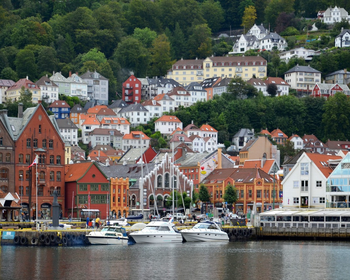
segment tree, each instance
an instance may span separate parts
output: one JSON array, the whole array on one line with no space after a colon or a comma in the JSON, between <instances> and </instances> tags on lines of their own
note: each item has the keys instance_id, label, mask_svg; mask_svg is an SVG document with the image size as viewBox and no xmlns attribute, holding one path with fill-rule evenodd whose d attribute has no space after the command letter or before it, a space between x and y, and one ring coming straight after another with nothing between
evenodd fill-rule
<instances>
[{"instance_id":1,"label":"tree","mask_svg":"<svg viewBox=\"0 0 350 280\"><path fill-rule=\"evenodd\" d=\"M280 150L280 162L283 163L284 163L285 160L295 155L299 151L294 150L294 143L288 140L287 140L284 145L278 145L278 149Z\"/></svg>"},{"instance_id":2,"label":"tree","mask_svg":"<svg viewBox=\"0 0 350 280\"><path fill-rule=\"evenodd\" d=\"M9 67L4 68L1 72L1 79L8 79L10 80L17 81L18 79L17 73Z\"/></svg>"},{"instance_id":3,"label":"tree","mask_svg":"<svg viewBox=\"0 0 350 280\"><path fill-rule=\"evenodd\" d=\"M294 11L293 4L294 6L294 0L270 0L268 4L265 9L265 23L270 24L272 29L274 29L276 25L276 21L280 13L284 12L287 13L293 13Z\"/></svg>"},{"instance_id":4,"label":"tree","mask_svg":"<svg viewBox=\"0 0 350 280\"><path fill-rule=\"evenodd\" d=\"M107 62L107 60L105 56L102 52L98 51L98 49L96 48L94 48L92 49L86 53L82 55L81 60L82 62L93 61L94 61L99 65Z\"/></svg>"},{"instance_id":5,"label":"tree","mask_svg":"<svg viewBox=\"0 0 350 280\"><path fill-rule=\"evenodd\" d=\"M206 186L202 184L200 187L199 194L199 200L203 202L210 202L210 195L208 190Z\"/></svg>"},{"instance_id":6,"label":"tree","mask_svg":"<svg viewBox=\"0 0 350 280\"><path fill-rule=\"evenodd\" d=\"M236 188L229 183L226 187L225 190L224 197L224 201L231 205L235 203L238 199L237 195L237 191Z\"/></svg>"},{"instance_id":7,"label":"tree","mask_svg":"<svg viewBox=\"0 0 350 280\"><path fill-rule=\"evenodd\" d=\"M142 44L145 48L149 48L152 47L153 43L153 41L157 38L157 34L156 32L151 30L151 29L147 27L142 29L136 27L132 36L133 37L142 43Z\"/></svg>"},{"instance_id":8,"label":"tree","mask_svg":"<svg viewBox=\"0 0 350 280\"><path fill-rule=\"evenodd\" d=\"M185 56L186 56L186 42L184 34L178 22L176 22L175 28L173 36L171 40L171 45L174 52L174 58L178 60Z\"/></svg>"},{"instance_id":9,"label":"tree","mask_svg":"<svg viewBox=\"0 0 350 280\"><path fill-rule=\"evenodd\" d=\"M170 48L170 44L165 34L161 34L153 41L153 45L151 49L150 48L151 60L151 67L150 71L152 76L165 76L166 73L168 69L170 69L172 65L175 61L171 61Z\"/></svg>"},{"instance_id":10,"label":"tree","mask_svg":"<svg viewBox=\"0 0 350 280\"><path fill-rule=\"evenodd\" d=\"M57 55L55 50L51 47L43 47L39 53L38 58L38 69L41 74L43 74L43 72L47 72L52 73L52 71L56 71L58 61L57 60Z\"/></svg>"},{"instance_id":11,"label":"tree","mask_svg":"<svg viewBox=\"0 0 350 280\"><path fill-rule=\"evenodd\" d=\"M16 67L16 71L19 77L24 77L28 76L31 79L35 79L37 74L37 67L36 65L34 53L30 50L26 49L23 49L18 52L15 62Z\"/></svg>"},{"instance_id":12,"label":"tree","mask_svg":"<svg viewBox=\"0 0 350 280\"><path fill-rule=\"evenodd\" d=\"M224 20L224 12L220 4L220 2L217 2L213 0L205 0L201 5L201 12L204 19L206 20L209 27L212 31L212 32L216 32L219 31Z\"/></svg>"},{"instance_id":13,"label":"tree","mask_svg":"<svg viewBox=\"0 0 350 280\"><path fill-rule=\"evenodd\" d=\"M190 35L188 41L188 46L189 54L191 58L205 58L211 55L212 53L211 31L207 24L203 24L199 25L193 25L190 31Z\"/></svg>"},{"instance_id":14,"label":"tree","mask_svg":"<svg viewBox=\"0 0 350 280\"><path fill-rule=\"evenodd\" d=\"M228 86L227 90L227 94L224 94L225 97L231 100L234 99L242 99L251 98L257 95L257 89L253 86L243 81L241 77L236 77L231 80L231 81Z\"/></svg>"},{"instance_id":15,"label":"tree","mask_svg":"<svg viewBox=\"0 0 350 280\"><path fill-rule=\"evenodd\" d=\"M324 106L324 112L322 121L324 125L325 129L324 134L324 139L336 140L340 140L345 141L346 139L350 139L350 132L349 134L350 128L350 101L345 94L341 92L337 92L335 95L330 97Z\"/></svg>"},{"instance_id":16,"label":"tree","mask_svg":"<svg viewBox=\"0 0 350 280\"><path fill-rule=\"evenodd\" d=\"M268 94L272 97L275 97L277 94L277 88L276 84L271 83L271 84L268 85L266 90Z\"/></svg>"},{"instance_id":17,"label":"tree","mask_svg":"<svg viewBox=\"0 0 350 280\"><path fill-rule=\"evenodd\" d=\"M256 16L256 11L254 6L249 6L245 8L244 13L242 19L242 26L243 26L245 30L249 30L254 24L255 21L257 17Z\"/></svg>"}]
</instances>

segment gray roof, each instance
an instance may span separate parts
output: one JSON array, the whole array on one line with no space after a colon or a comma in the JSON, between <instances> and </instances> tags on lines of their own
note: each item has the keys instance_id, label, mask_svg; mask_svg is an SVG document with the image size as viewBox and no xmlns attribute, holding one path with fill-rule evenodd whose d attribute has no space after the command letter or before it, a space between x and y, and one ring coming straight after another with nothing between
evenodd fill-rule
<instances>
[{"instance_id":1,"label":"gray roof","mask_svg":"<svg viewBox=\"0 0 350 280\"><path fill-rule=\"evenodd\" d=\"M336 38L341 37L346 33L350 34L350 29L343 29L340 34L336 36Z\"/></svg>"},{"instance_id":2,"label":"gray roof","mask_svg":"<svg viewBox=\"0 0 350 280\"><path fill-rule=\"evenodd\" d=\"M94 72L87 71L87 72L81 75L80 77L83 79L94 79L105 80L109 80L97 72L96 71ZM96 79L94 76L94 74L98 76Z\"/></svg>"},{"instance_id":3,"label":"gray roof","mask_svg":"<svg viewBox=\"0 0 350 280\"><path fill-rule=\"evenodd\" d=\"M70 111L70 113L86 113L87 109L86 111L80 104L75 104L77 105L74 105Z\"/></svg>"},{"instance_id":4,"label":"gray roof","mask_svg":"<svg viewBox=\"0 0 350 280\"><path fill-rule=\"evenodd\" d=\"M220 78L218 77L214 77L212 78L208 78L201 82L202 87L205 88L212 87L215 82Z\"/></svg>"},{"instance_id":5,"label":"gray roof","mask_svg":"<svg viewBox=\"0 0 350 280\"><path fill-rule=\"evenodd\" d=\"M228 86L232 79L233 78L225 78L223 79L215 85L212 87L219 87Z\"/></svg>"},{"instance_id":6,"label":"gray roof","mask_svg":"<svg viewBox=\"0 0 350 280\"><path fill-rule=\"evenodd\" d=\"M344 75L345 74L349 76L350 76L350 72L348 72L344 70L340 70L333 72L325 76L327 77L339 74L343 74Z\"/></svg>"},{"instance_id":7,"label":"gray roof","mask_svg":"<svg viewBox=\"0 0 350 280\"><path fill-rule=\"evenodd\" d=\"M272 33L267 34L262 40L270 39L272 42L280 40L284 40L285 39L278 34L274 32L270 32Z\"/></svg>"},{"instance_id":8,"label":"gray roof","mask_svg":"<svg viewBox=\"0 0 350 280\"><path fill-rule=\"evenodd\" d=\"M11 80L1 79L0 80L0 86L5 87L10 87L15 84L15 82Z\"/></svg>"},{"instance_id":9,"label":"gray roof","mask_svg":"<svg viewBox=\"0 0 350 280\"><path fill-rule=\"evenodd\" d=\"M166 84L170 84L174 87L177 87L182 85L173 79L161 77L159 78L154 78L148 79L149 84L152 85L156 85L158 87L165 87Z\"/></svg>"},{"instance_id":10,"label":"gray roof","mask_svg":"<svg viewBox=\"0 0 350 280\"><path fill-rule=\"evenodd\" d=\"M197 82L191 82L189 85L185 86L185 89L188 91L198 91L207 92L203 89L202 85ZM200 87L200 89L195 89L195 87Z\"/></svg>"},{"instance_id":11,"label":"gray roof","mask_svg":"<svg viewBox=\"0 0 350 280\"><path fill-rule=\"evenodd\" d=\"M70 120L72 119L66 118L64 119L58 119L56 120L57 124L60 129L78 129L78 127Z\"/></svg>"},{"instance_id":12,"label":"gray roof","mask_svg":"<svg viewBox=\"0 0 350 280\"><path fill-rule=\"evenodd\" d=\"M129 164L127 165L115 165L107 166L99 165L100 170L109 178L114 177L123 178L136 179L136 183L130 187L134 189L134 188L138 189L139 187L139 180L141 176L141 165L139 164ZM155 163L149 163L143 165L143 171L144 177L149 173L155 168Z\"/></svg>"},{"instance_id":13,"label":"gray roof","mask_svg":"<svg viewBox=\"0 0 350 280\"><path fill-rule=\"evenodd\" d=\"M49 86L58 87L58 85L57 85L46 76L44 76L40 78L35 84L39 86Z\"/></svg>"},{"instance_id":14,"label":"gray roof","mask_svg":"<svg viewBox=\"0 0 350 280\"><path fill-rule=\"evenodd\" d=\"M95 106L94 101L90 101L86 102L86 103L84 107L84 111L85 109L86 111L91 108Z\"/></svg>"},{"instance_id":15,"label":"gray roof","mask_svg":"<svg viewBox=\"0 0 350 280\"><path fill-rule=\"evenodd\" d=\"M141 156L141 149L143 154L147 149L145 148L131 148L125 152L124 155L117 161L121 163L126 160L127 161L134 162L140 158Z\"/></svg>"},{"instance_id":16,"label":"gray roof","mask_svg":"<svg viewBox=\"0 0 350 280\"><path fill-rule=\"evenodd\" d=\"M176 161L176 164L178 164L182 167L189 166L197 166L198 164L198 162L200 162L207 157L211 155L207 152L202 152L204 153L188 153L184 156L186 157L182 157Z\"/></svg>"},{"instance_id":17,"label":"gray roof","mask_svg":"<svg viewBox=\"0 0 350 280\"><path fill-rule=\"evenodd\" d=\"M2 109L1 111L0 109L1 114L0 112L0 120L3 124L6 129L6 130L9 134L12 140L14 140L13 131L12 132L11 124L10 124L6 109Z\"/></svg>"},{"instance_id":18,"label":"gray roof","mask_svg":"<svg viewBox=\"0 0 350 280\"><path fill-rule=\"evenodd\" d=\"M295 66L283 74L298 72L316 73L321 73L321 72L309 66L301 66L297 65Z\"/></svg>"},{"instance_id":19,"label":"gray roof","mask_svg":"<svg viewBox=\"0 0 350 280\"><path fill-rule=\"evenodd\" d=\"M246 128L243 128L239 130L233 137L234 138L238 137L251 136L252 136L253 138L254 134L250 129Z\"/></svg>"},{"instance_id":20,"label":"gray roof","mask_svg":"<svg viewBox=\"0 0 350 280\"><path fill-rule=\"evenodd\" d=\"M111 109L118 108L123 108L128 106L128 105L124 100L120 99L115 101L110 105L107 107Z\"/></svg>"},{"instance_id":21,"label":"gray roof","mask_svg":"<svg viewBox=\"0 0 350 280\"><path fill-rule=\"evenodd\" d=\"M134 111L148 112L148 111L145 107L138 103L134 104L130 104L130 105L126 107L121 109L119 113L120 114L128 112L136 112Z\"/></svg>"}]
</instances>

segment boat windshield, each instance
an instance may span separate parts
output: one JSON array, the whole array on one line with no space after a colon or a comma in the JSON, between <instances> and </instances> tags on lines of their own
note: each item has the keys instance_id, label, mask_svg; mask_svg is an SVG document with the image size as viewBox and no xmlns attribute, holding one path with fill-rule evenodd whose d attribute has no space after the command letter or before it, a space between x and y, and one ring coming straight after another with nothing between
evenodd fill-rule
<instances>
[{"instance_id":1,"label":"boat windshield","mask_svg":"<svg viewBox=\"0 0 350 280\"><path fill-rule=\"evenodd\" d=\"M105 232L104 231L114 232L123 233L123 232L122 228L110 227L104 227L101 231Z\"/></svg>"},{"instance_id":2,"label":"boat windshield","mask_svg":"<svg viewBox=\"0 0 350 280\"><path fill-rule=\"evenodd\" d=\"M192 228L197 229L217 229L217 228L214 224L206 223L199 223L197 224Z\"/></svg>"},{"instance_id":3,"label":"boat windshield","mask_svg":"<svg viewBox=\"0 0 350 280\"><path fill-rule=\"evenodd\" d=\"M159 227L157 226L146 226L146 228L145 229L154 231L158 231Z\"/></svg>"}]
</instances>

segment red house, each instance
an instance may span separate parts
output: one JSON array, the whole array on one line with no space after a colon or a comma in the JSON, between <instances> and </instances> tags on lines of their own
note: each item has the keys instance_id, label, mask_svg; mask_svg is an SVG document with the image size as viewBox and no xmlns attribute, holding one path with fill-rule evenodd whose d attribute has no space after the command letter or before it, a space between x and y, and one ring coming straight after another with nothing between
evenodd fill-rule
<instances>
[{"instance_id":1,"label":"red house","mask_svg":"<svg viewBox=\"0 0 350 280\"><path fill-rule=\"evenodd\" d=\"M337 92L342 92L347 95L350 95L350 91L347 85L341 84L331 84L321 83L317 83L314 87L312 91L312 96L315 97L324 97L328 99L329 97L334 95Z\"/></svg>"},{"instance_id":2,"label":"red house","mask_svg":"<svg viewBox=\"0 0 350 280\"><path fill-rule=\"evenodd\" d=\"M96 209L100 211L100 218L106 219L109 214L109 196L110 184L105 175L94 162L88 162L84 163L79 163L68 165L66 167L65 179L66 194L65 198L66 200L66 209L67 213L72 215L72 217L81 217L81 213L83 209Z\"/></svg>"},{"instance_id":3,"label":"red house","mask_svg":"<svg viewBox=\"0 0 350 280\"><path fill-rule=\"evenodd\" d=\"M122 99L128 104L136 103L140 103L141 101L141 96L142 84L140 80L138 79L133 75L132 75L123 83L122 92Z\"/></svg>"}]
</instances>

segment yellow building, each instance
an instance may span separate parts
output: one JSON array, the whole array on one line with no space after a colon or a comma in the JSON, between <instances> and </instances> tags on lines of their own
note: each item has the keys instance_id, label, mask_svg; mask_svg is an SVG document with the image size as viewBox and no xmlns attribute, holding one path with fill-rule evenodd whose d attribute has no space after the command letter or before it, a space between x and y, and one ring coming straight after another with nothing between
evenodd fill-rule
<instances>
[{"instance_id":1,"label":"yellow building","mask_svg":"<svg viewBox=\"0 0 350 280\"><path fill-rule=\"evenodd\" d=\"M257 78L262 78L267 76L267 61L263 58L259 56L253 56L215 57L211 56L203 60L195 59L197 60L184 60L182 59L176 62L168 72L167 78L171 78L184 85L187 85L192 82L196 82L200 83L205 79L213 77L229 78L240 77L246 81L255 76Z\"/></svg>"},{"instance_id":2,"label":"yellow building","mask_svg":"<svg viewBox=\"0 0 350 280\"><path fill-rule=\"evenodd\" d=\"M70 164L71 156L71 146L70 142L66 141L65 144L65 164Z\"/></svg>"},{"instance_id":3,"label":"yellow building","mask_svg":"<svg viewBox=\"0 0 350 280\"><path fill-rule=\"evenodd\" d=\"M112 214L112 216L116 216L117 217L122 216L127 217L129 210L128 202L129 198L129 178L123 179L125 178L119 178L115 177L117 178L110 178L110 192L111 196L110 203L110 210Z\"/></svg>"},{"instance_id":4,"label":"yellow building","mask_svg":"<svg viewBox=\"0 0 350 280\"><path fill-rule=\"evenodd\" d=\"M31 91L32 95L32 102L35 103L39 103L37 102L41 100L41 92L40 88L26 77L25 79L21 79L5 91L4 98L6 100L18 101L20 97L20 94L22 89Z\"/></svg>"}]
</instances>

